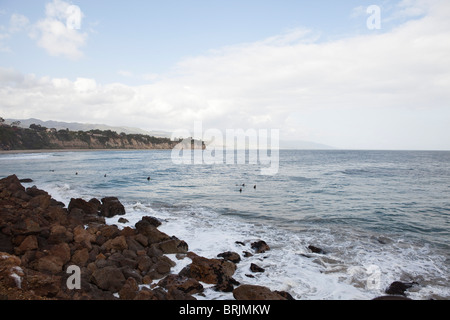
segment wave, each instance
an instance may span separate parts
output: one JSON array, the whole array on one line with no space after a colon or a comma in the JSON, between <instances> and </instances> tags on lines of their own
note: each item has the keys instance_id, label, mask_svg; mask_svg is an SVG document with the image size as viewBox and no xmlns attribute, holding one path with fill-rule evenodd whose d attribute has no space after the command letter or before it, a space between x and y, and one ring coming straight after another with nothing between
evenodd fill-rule
<instances>
[{"instance_id":1,"label":"wave","mask_svg":"<svg viewBox=\"0 0 450 320\"><path fill-rule=\"evenodd\" d=\"M361 299L370 299L383 294L385 289L394 281L418 282L422 285L409 295L412 299L450 298L450 291L446 279L449 270L445 257L429 246L373 233L355 231L351 227L305 226L301 232L287 231L266 224L246 221L236 216L222 216L219 212L203 207L181 206L160 206L156 208L151 205L139 202L126 205L128 224L118 223L116 218L108 219L108 223L113 223L123 227L134 224L147 214L164 221L159 229L169 235L173 235L188 242L189 250L206 257L212 258L225 251L234 251L240 254L242 259L233 278L242 283L267 286L274 290L288 291L297 299L330 299L334 300ZM243 258L245 251L252 252L251 243L261 239L268 243L272 249L261 255ZM220 293L207 288L205 299L233 299L231 293ZM250 271L250 263L254 263L265 269L265 273L257 274ZM309 244L323 248L326 254L312 253L308 248ZM178 265L176 271L189 262L176 260ZM375 284L368 285L373 276L378 277Z\"/></svg>"}]
</instances>

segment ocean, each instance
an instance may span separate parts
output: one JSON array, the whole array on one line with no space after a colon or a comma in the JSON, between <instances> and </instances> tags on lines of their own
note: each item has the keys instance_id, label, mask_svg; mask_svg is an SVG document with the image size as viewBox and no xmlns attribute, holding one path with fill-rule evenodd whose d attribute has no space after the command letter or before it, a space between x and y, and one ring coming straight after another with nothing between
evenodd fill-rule
<instances>
[{"instance_id":1,"label":"ocean","mask_svg":"<svg viewBox=\"0 0 450 320\"><path fill-rule=\"evenodd\" d=\"M169 150L151 150L146 151L103 151L0 154L0 178L15 174L20 178L32 178L33 183L23 183L27 187L34 185L49 192L54 198L68 205L71 198L101 198L107 196L117 196L126 208L128 223L117 223L118 217L109 218L107 222L120 226L133 225L145 215L154 216L164 222L158 229L186 241L190 251L212 259L224 251L236 251L243 257L234 276L239 283L265 285L273 290L288 291L295 299L318 300L371 299L384 294L385 289L394 281L417 282L407 293L411 299L449 299L450 233L450 152L410 151L280 150L278 174L262 175L258 164L174 164ZM251 252L250 243L262 239L271 247L271 251L245 258L243 252ZM206 284L205 296L195 295L199 299L232 299L232 294L215 291ZM168 256L177 263L172 272L179 272L189 261L188 257L180 261L173 255ZM264 273L252 273L249 268L252 262L265 269ZM311 245L322 249L325 253L315 253L308 249Z\"/></svg>"}]
</instances>

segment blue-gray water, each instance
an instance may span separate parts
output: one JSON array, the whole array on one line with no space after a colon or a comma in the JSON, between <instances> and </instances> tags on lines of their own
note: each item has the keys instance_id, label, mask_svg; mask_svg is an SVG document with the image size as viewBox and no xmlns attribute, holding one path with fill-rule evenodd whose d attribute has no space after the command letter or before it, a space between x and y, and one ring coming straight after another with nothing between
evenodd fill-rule
<instances>
[{"instance_id":1,"label":"blue-gray water","mask_svg":"<svg viewBox=\"0 0 450 320\"><path fill-rule=\"evenodd\" d=\"M450 188L450 152L380 151L313 151L281 150L279 173L272 176L260 176L260 166L250 164L178 165L171 162L171 151L103 151L0 155L0 177L16 174L21 178L33 178L33 183L67 204L71 197L98 198L117 195L125 205L131 221L143 215L154 215L166 220L170 231L190 244L191 248L211 256L226 250L245 250L233 242L262 238L273 247L268 258L258 264L266 264L266 273L253 279L244 276L249 270L244 270L236 276L246 283L268 284L275 289L289 290L295 297L325 299L368 298L381 294L389 283L396 280L415 281L421 284L410 293L412 298L449 298ZM306 247L310 244L323 247L328 254L324 256L311 254ZM378 286L368 286L367 279L374 275L373 266L379 269Z\"/></svg>"}]
</instances>

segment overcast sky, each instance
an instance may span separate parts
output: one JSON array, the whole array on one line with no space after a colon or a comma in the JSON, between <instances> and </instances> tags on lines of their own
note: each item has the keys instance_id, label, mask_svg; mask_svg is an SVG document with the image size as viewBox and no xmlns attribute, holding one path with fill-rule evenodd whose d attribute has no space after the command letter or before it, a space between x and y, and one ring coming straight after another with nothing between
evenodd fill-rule
<instances>
[{"instance_id":1,"label":"overcast sky","mask_svg":"<svg viewBox=\"0 0 450 320\"><path fill-rule=\"evenodd\" d=\"M450 0L324 1L276 0L203 0L127 1L0 0L0 116L4 118L53 120L139 127L143 129L173 131L183 129L193 130L194 121L203 121L203 129L280 129L281 140L306 140L347 149L428 149L450 150ZM376 12L369 9L380 8L380 24Z\"/></svg>"}]
</instances>

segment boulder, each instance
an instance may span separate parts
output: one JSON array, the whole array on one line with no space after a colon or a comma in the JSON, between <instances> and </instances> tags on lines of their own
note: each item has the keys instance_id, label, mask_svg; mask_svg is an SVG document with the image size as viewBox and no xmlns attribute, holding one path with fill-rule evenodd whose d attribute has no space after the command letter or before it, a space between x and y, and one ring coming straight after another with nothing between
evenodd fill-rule
<instances>
[{"instance_id":1,"label":"boulder","mask_svg":"<svg viewBox=\"0 0 450 320\"><path fill-rule=\"evenodd\" d=\"M144 218L139 221L135 224L135 227L138 233L143 235L146 236L149 244L159 243L165 241L172 239L166 234L158 230L156 226L155 226L144 217Z\"/></svg>"},{"instance_id":2,"label":"boulder","mask_svg":"<svg viewBox=\"0 0 450 320\"><path fill-rule=\"evenodd\" d=\"M24 239L20 245L20 246L15 248L15 252L16 254L21 255L25 253L26 251L38 249L38 243L37 239L35 235L29 235Z\"/></svg>"},{"instance_id":3,"label":"boulder","mask_svg":"<svg viewBox=\"0 0 450 320\"><path fill-rule=\"evenodd\" d=\"M176 238L159 243L159 249L165 254L188 253L188 244L184 241L183 241Z\"/></svg>"},{"instance_id":4,"label":"boulder","mask_svg":"<svg viewBox=\"0 0 450 320\"><path fill-rule=\"evenodd\" d=\"M193 254L187 255L192 259L192 263L183 269L179 274L182 276L190 277L202 282L216 285L215 289L219 291L230 292L233 290L233 286L239 283L232 278L237 266L232 262L220 259L209 259Z\"/></svg>"},{"instance_id":5,"label":"boulder","mask_svg":"<svg viewBox=\"0 0 450 320\"><path fill-rule=\"evenodd\" d=\"M81 209L85 214L96 215L98 214L98 210L95 204L86 201L80 198L74 199L73 197L70 201L68 208L69 214L73 209L78 208L76 209Z\"/></svg>"},{"instance_id":6,"label":"boulder","mask_svg":"<svg viewBox=\"0 0 450 320\"><path fill-rule=\"evenodd\" d=\"M288 300L278 293L273 291L266 287L254 285L242 285L233 290L233 297L237 300Z\"/></svg>"},{"instance_id":7,"label":"boulder","mask_svg":"<svg viewBox=\"0 0 450 320\"><path fill-rule=\"evenodd\" d=\"M136 297L139 290L138 284L134 278L130 277L126 281L122 288L120 289L119 294L121 300L132 300Z\"/></svg>"},{"instance_id":8,"label":"boulder","mask_svg":"<svg viewBox=\"0 0 450 320\"><path fill-rule=\"evenodd\" d=\"M255 273L256 272L262 273L266 270L265 269L260 267L257 265L253 263L251 263L250 270Z\"/></svg>"},{"instance_id":9,"label":"boulder","mask_svg":"<svg viewBox=\"0 0 450 320\"><path fill-rule=\"evenodd\" d=\"M118 215L123 215L126 213L124 207L117 197L106 197L102 199L101 198L102 204L100 214L101 216L109 218Z\"/></svg>"},{"instance_id":10,"label":"boulder","mask_svg":"<svg viewBox=\"0 0 450 320\"><path fill-rule=\"evenodd\" d=\"M158 286L165 288L167 290L174 288L183 292L187 294L194 294L203 292L204 289L202 284L195 279L187 277L173 274L167 276L163 279L158 282Z\"/></svg>"},{"instance_id":11,"label":"boulder","mask_svg":"<svg viewBox=\"0 0 450 320\"><path fill-rule=\"evenodd\" d=\"M217 255L217 257L221 257L225 260L231 261L231 262L235 263L239 263L241 260L241 258L239 254L235 252L227 251L228 252L224 252Z\"/></svg>"},{"instance_id":12,"label":"boulder","mask_svg":"<svg viewBox=\"0 0 450 320\"><path fill-rule=\"evenodd\" d=\"M97 285L101 289L113 292L118 292L124 285L126 280L122 272L119 268L112 266L105 266L107 267L97 269L93 273L91 277L91 281Z\"/></svg>"},{"instance_id":13,"label":"boulder","mask_svg":"<svg viewBox=\"0 0 450 320\"><path fill-rule=\"evenodd\" d=\"M256 253L263 253L269 250L270 250L270 248L265 241L259 240L261 241L258 241L251 243L251 248L255 250Z\"/></svg>"},{"instance_id":14,"label":"boulder","mask_svg":"<svg viewBox=\"0 0 450 320\"><path fill-rule=\"evenodd\" d=\"M113 249L119 251L121 251L125 249L128 249L128 245L125 237L123 236L118 236L113 239L110 239L105 242L102 246L101 248L104 250L110 251Z\"/></svg>"},{"instance_id":15,"label":"boulder","mask_svg":"<svg viewBox=\"0 0 450 320\"><path fill-rule=\"evenodd\" d=\"M417 285L419 283L414 282L410 283L406 283L398 281L395 281L390 285L388 289L386 289L385 293L391 295L399 295L406 296L405 291L412 287L413 285Z\"/></svg>"},{"instance_id":16,"label":"boulder","mask_svg":"<svg viewBox=\"0 0 450 320\"><path fill-rule=\"evenodd\" d=\"M322 254L326 254L326 252L321 248L311 245L309 245L308 248L312 253Z\"/></svg>"}]
</instances>

